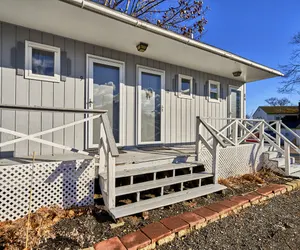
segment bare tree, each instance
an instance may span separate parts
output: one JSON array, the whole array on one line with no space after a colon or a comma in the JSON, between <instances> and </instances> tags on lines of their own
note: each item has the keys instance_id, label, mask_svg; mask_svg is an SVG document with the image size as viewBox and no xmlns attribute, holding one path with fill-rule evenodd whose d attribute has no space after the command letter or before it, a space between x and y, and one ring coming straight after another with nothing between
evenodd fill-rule
<instances>
[{"instance_id":1,"label":"bare tree","mask_svg":"<svg viewBox=\"0 0 300 250\"><path fill-rule=\"evenodd\" d=\"M291 105L291 102L286 98L281 98L281 99L275 97L269 98L264 101L266 102L270 105L268 106L287 106Z\"/></svg>"},{"instance_id":2,"label":"bare tree","mask_svg":"<svg viewBox=\"0 0 300 250\"><path fill-rule=\"evenodd\" d=\"M195 39L200 39L200 38L204 31L204 27L207 23L205 15L209 8L204 6L203 1L197 0L126 0L93 0L93 1L104 5L111 8L125 13L158 26Z\"/></svg>"},{"instance_id":3,"label":"bare tree","mask_svg":"<svg viewBox=\"0 0 300 250\"><path fill-rule=\"evenodd\" d=\"M281 82L282 86L279 88L279 92L282 93L296 93L300 94L300 32L298 32L292 39L291 43L294 47L290 58L290 62L289 63L285 65L281 65L282 70L285 75L285 79Z\"/></svg>"}]
</instances>

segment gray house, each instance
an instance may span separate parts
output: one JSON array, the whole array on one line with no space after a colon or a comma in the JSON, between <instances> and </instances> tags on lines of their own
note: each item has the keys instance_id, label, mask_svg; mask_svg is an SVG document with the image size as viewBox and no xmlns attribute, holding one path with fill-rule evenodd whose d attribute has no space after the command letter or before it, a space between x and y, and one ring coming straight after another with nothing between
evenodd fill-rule
<instances>
[{"instance_id":1,"label":"gray house","mask_svg":"<svg viewBox=\"0 0 300 250\"><path fill-rule=\"evenodd\" d=\"M181 184L181 192L184 192L183 183L188 180L202 179L194 175L184 179L177 177L177 166L170 165L178 155L172 155L176 150L150 152L155 147L174 147L182 145L194 145L193 153L189 157L199 157L200 148L205 145L213 159L219 152L216 147L209 148L210 135L225 148L224 140L236 146L241 143L237 141L242 135L237 128L245 117L246 103L246 83L283 75L278 71L223 50L174 33L86 0L0 0L0 97L2 108L0 121L1 133L0 143L2 156L26 157L34 152L40 156L57 156L71 152L85 152L97 147L100 158L98 165L101 186L106 204L114 216L118 217L149 208L140 201L140 193L148 188L136 185L133 177L139 173L154 173L154 186L163 189L166 184L161 180L155 182L157 169L145 170L150 166L168 164L160 169L173 170L173 182ZM143 208L129 208L131 212L114 211L116 198L127 193L137 193L137 201ZM138 162L137 157L143 154L136 149L149 147L148 154L139 159L141 163L147 161L149 164L135 166L142 170L124 176L125 167L119 172L113 168L119 164ZM130 176L130 190L118 193L116 186L116 178ZM205 194L200 192L179 195L171 203ZM107 114L108 118L101 121L89 118L98 111ZM214 160L211 164L215 188L217 184L216 166L219 162ZM220 140L219 135L213 131L227 131L228 138ZM136 150L118 156L117 147L126 150L132 148ZM203 125L208 131L203 132L197 117L205 118ZM154 207L167 205L160 196ZM25 137L29 140L20 140L12 144L6 143L11 140L15 142L17 137ZM236 120L236 127L230 130L229 120ZM108 144L108 149L102 152L101 145ZM223 189L219 187L206 192L207 193ZM108 131L108 120L112 128L112 133ZM154 158L163 162L150 163ZM210 162L203 155L202 162ZM172 162L165 161L171 154ZM62 127L72 123L73 127ZM105 159L105 164L101 165L101 159ZM50 131L47 135L40 131ZM54 127L63 128L55 131ZM254 153L249 151L249 158ZM105 130L101 130L102 122Z\"/></svg>"}]
</instances>

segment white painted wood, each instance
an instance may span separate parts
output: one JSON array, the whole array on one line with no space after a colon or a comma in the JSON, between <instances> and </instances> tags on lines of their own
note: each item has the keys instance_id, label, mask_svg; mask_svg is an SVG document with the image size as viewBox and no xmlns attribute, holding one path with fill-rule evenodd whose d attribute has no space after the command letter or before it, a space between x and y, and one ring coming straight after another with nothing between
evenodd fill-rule
<instances>
[{"instance_id":1,"label":"white painted wood","mask_svg":"<svg viewBox=\"0 0 300 250\"><path fill-rule=\"evenodd\" d=\"M202 135L202 130L201 123L199 117L197 117L196 122L196 141L195 139L196 143L196 160L199 161L202 146L200 138L200 135Z\"/></svg>"},{"instance_id":2,"label":"white painted wood","mask_svg":"<svg viewBox=\"0 0 300 250\"><path fill-rule=\"evenodd\" d=\"M115 158L113 157L112 156L110 152L107 152L106 156L107 162L107 176L108 174L107 185L108 203L108 208L111 209L115 207L115 198L116 194L115 181L116 181L115 176Z\"/></svg>"},{"instance_id":3,"label":"white painted wood","mask_svg":"<svg viewBox=\"0 0 300 250\"><path fill-rule=\"evenodd\" d=\"M138 192L152 189L171 185L184 182L211 177L213 176L212 174L194 173L193 174L183 175L178 176L154 180L136 184L118 187L116 189L116 195L119 196Z\"/></svg>"},{"instance_id":4,"label":"white painted wood","mask_svg":"<svg viewBox=\"0 0 300 250\"><path fill-rule=\"evenodd\" d=\"M114 208L109 211L114 218L118 218L133 214L139 213L145 211L151 210L157 208L167 206L172 204L199 197L220 191L226 189L226 187L222 185L218 184L211 184L207 185L174 193L154 198L145 200L139 202L126 205Z\"/></svg>"},{"instance_id":5,"label":"white painted wood","mask_svg":"<svg viewBox=\"0 0 300 250\"><path fill-rule=\"evenodd\" d=\"M213 143L213 153L212 155L213 159L212 166L212 170L214 178L214 184L217 184L218 182L218 174L219 160L220 154L219 145L218 141L214 138Z\"/></svg>"},{"instance_id":6,"label":"white painted wood","mask_svg":"<svg viewBox=\"0 0 300 250\"><path fill-rule=\"evenodd\" d=\"M204 165L200 163L170 163L166 164L158 164L151 166L143 166L144 164L143 165L139 167L134 166L137 164L132 164L132 165L129 169L129 165L127 169L117 167L116 170L116 178L127 177L131 176L140 175L151 173L155 173L165 171L173 170L182 169L199 166ZM104 173L101 173L101 175L105 180L107 177L105 171Z\"/></svg>"},{"instance_id":7,"label":"white painted wood","mask_svg":"<svg viewBox=\"0 0 300 250\"><path fill-rule=\"evenodd\" d=\"M281 143L281 135L280 137L281 133L281 125L280 121L276 121L276 130L277 132L276 137L276 141L277 145L279 145L280 147Z\"/></svg>"},{"instance_id":8,"label":"white painted wood","mask_svg":"<svg viewBox=\"0 0 300 250\"><path fill-rule=\"evenodd\" d=\"M290 167L291 163L290 156L290 146L285 140L284 145L284 149L285 165L285 173L288 177L291 173L291 171Z\"/></svg>"}]
</instances>

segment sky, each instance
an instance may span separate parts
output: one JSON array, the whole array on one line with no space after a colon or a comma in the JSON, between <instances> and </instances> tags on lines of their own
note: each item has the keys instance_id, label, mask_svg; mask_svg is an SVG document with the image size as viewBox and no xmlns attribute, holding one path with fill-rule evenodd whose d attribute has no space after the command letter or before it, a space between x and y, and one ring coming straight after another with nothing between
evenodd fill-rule
<instances>
[{"instance_id":1,"label":"sky","mask_svg":"<svg viewBox=\"0 0 300 250\"><path fill-rule=\"evenodd\" d=\"M206 26L206 33L202 39L203 42L213 45L275 69L280 69L279 66L288 63L293 46L289 43L294 34L300 31L300 0L222 0L204 0L204 3L210 7L210 11L206 15L208 22ZM280 85L281 77L271 79L263 80L247 84L247 94L246 98L247 114L253 113L259 105L267 105L265 99L272 97L279 97L277 98L287 97L292 103L297 105L300 100L300 96L296 94L283 95L276 91Z\"/></svg>"}]
</instances>

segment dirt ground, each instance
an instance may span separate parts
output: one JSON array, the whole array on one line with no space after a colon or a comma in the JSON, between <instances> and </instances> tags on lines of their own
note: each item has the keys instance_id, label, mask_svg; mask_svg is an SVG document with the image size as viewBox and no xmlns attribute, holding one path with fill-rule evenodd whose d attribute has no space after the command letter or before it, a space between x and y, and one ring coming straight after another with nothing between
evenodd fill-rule
<instances>
[{"instance_id":1,"label":"dirt ground","mask_svg":"<svg viewBox=\"0 0 300 250\"><path fill-rule=\"evenodd\" d=\"M185 237L180 239L176 239L172 242L166 245L162 245L158 250L177 249L183 250L210 249L282 249L291 249L295 250L300 249L300 190L291 193L276 197L260 205L254 206L245 210L239 214L225 218L217 222L211 224L201 230L196 231Z\"/></svg>"},{"instance_id":2,"label":"dirt ground","mask_svg":"<svg viewBox=\"0 0 300 250\"><path fill-rule=\"evenodd\" d=\"M209 195L204 197L200 197L188 202L184 202L161 208L150 211L146 215L128 216L117 222L124 222L124 225L112 229L110 224L115 224L105 210L100 200L95 207L85 210L85 212L77 212L76 209L68 212L63 211L53 212L47 211L47 215L50 221L43 218L32 227L30 232L30 236L34 244L30 245L35 249L55 249L60 250L69 249L73 250L90 247L95 243L115 236L123 236L138 229L143 226L170 216L193 210L198 207L232 196L252 191L261 186L271 183L286 183L288 179L280 177L268 171L264 171L254 175L245 175L241 177L222 180L220 182L228 187L224 192ZM8 247L5 249L24 249L25 236L24 231L24 226L26 221L26 217L20 220L20 227L10 225L4 230L0 230L0 248ZM234 228L237 226L233 223L228 226ZM50 226L45 228L46 220ZM256 227L260 225L252 221ZM226 227L223 227L223 234L224 234ZM42 212L39 217L44 217ZM211 229L211 235L215 229ZM194 250L200 248L190 248ZM297 203L300 205L299 198ZM52 220L56 220L54 224ZM244 226L241 223L240 227Z\"/></svg>"}]
</instances>

